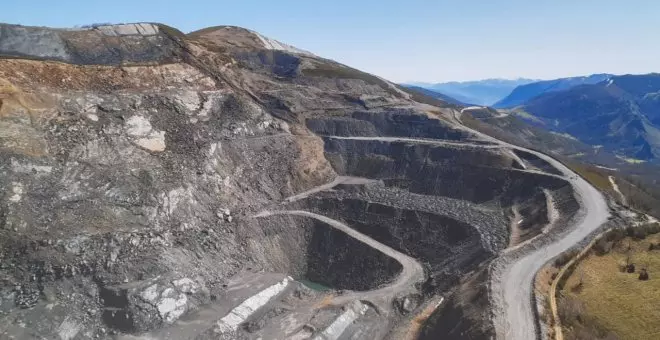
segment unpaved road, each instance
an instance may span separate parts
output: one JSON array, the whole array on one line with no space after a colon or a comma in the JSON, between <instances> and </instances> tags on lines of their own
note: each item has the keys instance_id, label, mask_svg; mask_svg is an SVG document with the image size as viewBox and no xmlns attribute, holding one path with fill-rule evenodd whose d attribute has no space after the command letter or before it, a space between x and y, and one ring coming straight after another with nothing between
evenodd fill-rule
<instances>
[{"instance_id":1,"label":"unpaved road","mask_svg":"<svg viewBox=\"0 0 660 340\"><path fill-rule=\"evenodd\" d=\"M335 297L332 302L335 304L343 304L357 299L362 300L368 300L381 308L381 312L387 313L391 305L391 298L399 296L403 296L418 291L414 284L421 283L425 280L424 270L421 264L416 260L359 232L340 222L325 216L310 212L298 210L291 210L289 211L264 211L254 216L258 218L276 215L294 215L312 218L327 224L347 234L357 240L397 260L402 266L402 270L395 281L382 288L364 292L352 292Z\"/></svg>"},{"instance_id":2,"label":"unpaved road","mask_svg":"<svg viewBox=\"0 0 660 340\"><path fill-rule=\"evenodd\" d=\"M371 137L357 136L321 136L325 138L348 140L371 141L398 142L435 145L442 146L450 146L458 148L469 148L473 149L477 148L486 149L518 149L530 152L533 151L505 143L488 136L490 138L486 141L493 144L483 144L466 142L426 139L419 139L404 137L393 137L375 136ZM515 171L526 172L565 179L561 176L537 170L526 169L525 163L513 152L507 152L507 154L519 163L523 169L511 169ZM333 185L332 182L326 185ZM476 131L469 130L472 132L477 133Z\"/></svg>"},{"instance_id":3,"label":"unpaved road","mask_svg":"<svg viewBox=\"0 0 660 340\"><path fill-rule=\"evenodd\" d=\"M537 338L537 327L534 315L536 306L532 304L532 295L533 283L536 273L548 262L581 241L607 221L609 214L608 206L602 194L581 177L553 158L539 152L510 144L485 135L466 126L462 125L465 129L486 140L495 143L494 145L445 141L437 141L411 138L391 137L329 137L341 139L395 141L443 145L478 147L489 149L505 148L521 150L535 155L544 160L560 171L564 176L558 176L538 171L529 171L557 177L561 177L570 182L581 208L567 230L553 241L551 233L539 235L537 241L548 240L547 245L538 248L522 247L514 251L504 254L496 261L499 265L494 267L491 279L491 300L493 304L497 339L516 340L528 340ZM456 118L460 123L460 114Z\"/></svg>"},{"instance_id":4,"label":"unpaved road","mask_svg":"<svg viewBox=\"0 0 660 340\"><path fill-rule=\"evenodd\" d=\"M349 176L337 176L333 181L316 187L309 190L293 196L289 197L284 200L284 203L289 203L304 199L316 193L323 191L329 190L340 184L355 185L360 185L380 182L379 180L375 180L366 178Z\"/></svg>"},{"instance_id":5,"label":"unpaved road","mask_svg":"<svg viewBox=\"0 0 660 340\"><path fill-rule=\"evenodd\" d=\"M518 148L526 151L531 152L545 160L561 171L572 185L581 208L576 218L572 221L573 225L569 231L553 242L543 247L521 254L509 253L510 262L502 267L494 271L491 284L492 301L500 304L495 306L495 324L498 339L515 340L527 340L536 338L536 323L534 317L534 310L536 306L532 304L532 295L533 283L536 273L549 261L581 241L607 221L609 214L608 206L602 194L581 177L578 176L561 163L543 154L529 150ZM546 233L540 237L550 237Z\"/></svg>"},{"instance_id":6,"label":"unpaved road","mask_svg":"<svg viewBox=\"0 0 660 340\"><path fill-rule=\"evenodd\" d=\"M618 184L616 182L615 178L612 176L608 176L609 182L610 182L613 189L617 192L620 197L622 203L625 207L627 204L627 203L625 195L623 195L619 188Z\"/></svg>"},{"instance_id":7,"label":"unpaved road","mask_svg":"<svg viewBox=\"0 0 660 340\"><path fill-rule=\"evenodd\" d=\"M607 221L609 214L608 206L602 194L582 178L555 159L539 152L506 143L462 125L463 128L493 144L468 143L397 137L351 137L325 136L329 138L361 140L376 140L390 142L406 142L463 147L475 147L489 149L516 149L531 153L546 161L562 173L561 177L570 182L573 187L576 198L582 207L567 229L562 235L542 234L527 246L502 254L494 263L491 278L491 297L497 338L509 340L528 340L537 338L537 327L534 315L535 306L532 302L533 281L537 272L548 262L581 241ZM394 283L382 289L346 296L346 302L357 297L364 298L377 298L382 295L391 296L411 288L415 282L420 282L424 279L423 269L417 261L362 234L339 222L323 216L304 211L279 211L277 212L263 212L257 216L265 216L279 214L290 214L315 218L345 232L355 238L393 257L403 265L403 271ZM554 175L538 171L530 171L552 176ZM460 113L454 116L460 123ZM545 244L535 248L535 244Z\"/></svg>"},{"instance_id":8,"label":"unpaved road","mask_svg":"<svg viewBox=\"0 0 660 340\"><path fill-rule=\"evenodd\" d=\"M503 148L503 145L499 144L482 144L467 142L429 139L420 139L405 137L395 137L375 136L371 137L359 136L322 136L322 137L334 139L354 140L369 141L401 142L411 142L421 144L441 145L446 146L464 147L492 149L496 149Z\"/></svg>"},{"instance_id":9,"label":"unpaved road","mask_svg":"<svg viewBox=\"0 0 660 340\"><path fill-rule=\"evenodd\" d=\"M462 125L467 129L488 140L496 142L503 146L528 152L533 154L546 161L561 172L566 180L570 182L573 187L576 198L581 205L581 209L571 223L568 230L551 241L547 242L545 246L529 249L525 246L514 252L510 252L501 256L494 264L491 279L491 297L497 338L505 340L528 340L537 338L537 330L534 314L536 306L532 304L532 292L535 275L544 265L558 255L574 246L600 227L610 216L608 207L602 194L585 180L555 159L542 153L506 143ZM540 234L538 241L552 237L550 234ZM460 123L460 113L457 118Z\"/></svg>"}]
</instances>

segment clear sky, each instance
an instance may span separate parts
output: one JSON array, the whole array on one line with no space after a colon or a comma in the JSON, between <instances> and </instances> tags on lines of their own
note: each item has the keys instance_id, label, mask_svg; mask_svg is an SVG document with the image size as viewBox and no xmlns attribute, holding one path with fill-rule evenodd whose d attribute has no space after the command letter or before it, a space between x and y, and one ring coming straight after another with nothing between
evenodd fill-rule
<instances>
[{"instance_id":1,"label":"clear sky","mask_svg":"<svg viewBox=\"0 0 660 340\"><path fill-rule=\"evenodd\" d=\"M311 0L183 0L124 0L102 1L76 0L5 0L0 13L0 22L43 26L64 27L103 22L117 23L146 21L166 23L187 32L214 25L235 25L253 29L265 35L394 81L423 81L430 82L520 77L545 79L595 73L641 73L660 72L660 0L473 0L332 0L323 2Z\"/></svg>"}]
</instances>

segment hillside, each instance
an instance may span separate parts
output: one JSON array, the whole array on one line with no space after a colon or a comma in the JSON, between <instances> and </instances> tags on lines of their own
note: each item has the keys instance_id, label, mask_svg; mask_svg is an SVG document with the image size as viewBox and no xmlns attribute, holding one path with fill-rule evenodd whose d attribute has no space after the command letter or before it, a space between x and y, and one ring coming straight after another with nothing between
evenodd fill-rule
<instances>
[{"instance_id":1,"label":"hillside","mask_svg":"<svg viewBox=\"0 0 660 340\"><path fill-rule=\"evenodd\" d=\"M578 86L568 90L543 94L530 100L523 106L523 110L534 116L534 123L553 131L568 134L587 144L594 146L602 146L605 150L615 153L631 162L656 161L660 155L660 130L657 125L660 121L660 107L657 94L660 89L660 75L651 74L649 75L611 77L609 81L596 84Z\"/></svg>"},{"instance_id":2,"label":"hillside","mask_svg":"<svg viewBox=\"0 0 660 340\"><path fill-rule=\"evenodd\" d=\"M611 231L593 246L574 268L569 271L570 275L563 284L559 293L561 297L558 303L559 313L566 338L615 339L645 339L654 338L660 328L659 318L660 308L656 304L648 302L654 300L660 281L657 276L660 269L660 255L658 251L660 225L656 223L641 222L643 227Z\"/></svg>"},{"instance_id":3,"label":"hillside","mask_svg":"<svg viewBox=\"0 0 660 340\"><path fill-rule=\"evenodd\" d=\"M539 126L536 120L525 119L526 115L503 113L494 109L477 109L463 114L462 120L464 124L477 130L513 144L527 147L547 154L562 160L566 164L601 190L614 196L618 196L611 183L610 178L615 179L618 184L618 189L628 198L625 204L637 210L656 216L660 216L660 166L653 163L631 162L611 152L586 144L567 134L557 133Z\"/></svg>"},{"instance_id":4,"label":"hillside","mask_svg":"<svg viewBox=\"0 0 660 340\"><path fill-rule=\"evenodd\" d=\"M433 91L438 92L453 98L461 102L476 105L492 105L503 98L508 95L518 86L534 82L537 80L525 79L508 80L506 79L488 79L477 81L455 82L416 85Z\"/></svg>"},{"instance_id":5,"label":"hillside","mask_svg":"<svg viewBox=\"0 0 660 340\"><path fill-rule=\"evenodd\" d=\"M500 108L512 108L523 104L535 97L545 93L566 90L580 85L591 84L595 84L608 79L613 75L605 74L595 74L589 76L562 78L551 80L547 80L535 82L518 86L507 96L493 105L493 107Z\"/></svg>"},{"instance_id":6,"label":"hillside","mask_svg":"<svg viewBox=\"0 0 660 340\"><path fill-rule=\"evenodd\" d=\"M0 199L0 338L128 339L180 339L395 338L416 325L428 337L490 339L495 332L488 290L488 263L509 247L543 234L551 210L570 220L578 205L569 176L557 176L557 169L534 152L502 144L461 124L462 106L409 89L239 27L217 26L187 34L162 24L140 23L69 29L0 25ZM422 325L412 322L422 313L431 321ZM536 254L542 264L550 254ZM459 314L462 327L452 327Z\"/></svg>"}]
</instances>

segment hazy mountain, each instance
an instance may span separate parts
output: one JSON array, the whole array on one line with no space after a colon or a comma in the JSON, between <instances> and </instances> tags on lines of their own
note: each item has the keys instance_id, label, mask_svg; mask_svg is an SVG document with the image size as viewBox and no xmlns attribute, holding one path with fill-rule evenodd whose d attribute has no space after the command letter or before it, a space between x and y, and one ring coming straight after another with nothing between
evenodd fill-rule
<instances>
[{"instance_id":1,"label":"hazy mountain","mask_svg":"<svg viewBox=\"0 0 660 340\"><path fill-rule=\"evenodd\" d=\"M429 89L443 94L465 103L470 103L478 105L492 105L509 94L518 86L538 81L536 80L519 78L514 80L500 79L489 79L476 81L456 82L438 83L434 84L414 83L409 84Z\"/></svg>"},{"instance_id":2,"label":"hazy mountain","mask_svg":"<svg viewBox=\"0 0 660 340\"><path fill-rule=\"evenodd\" d=\"M506 97L494 104L494 107L499 108L508 108L518 106L535 97L544 93L569 89L578 85L591 84L596 84L613 76L609 74L594 74L594 75L578 77L562 78L551 80L540 81L518 86Z\"/></svg>"},{"instance_id":3,"label":"hazy mountain","mask_svg":"<svg viewBox=\"0 0 660 340\"><path fill-rule=\"evenodd\" d=\"M562 91L545 93L530 100L522 107L526 112L534 116L533 121L551 130L569 134L588 144L602 146L625 157L641 160L656 160L660 155L660 74L650 74L646 75L629 75L612 77L606 81L591 85L583 85Z\"/></svg>"},{"instance_id":4,"label":"hazy mountain","mask_svg":"<svg viewBox=\"0 0 660 340\"><path fill-rule=\"evenodd\" d=\"M452 104L459 105L469 105L454 98L439 92L431 90L428 89L423 87L411 85L403 85L406 87L410 89L415 90L423 94L433 98L445 101Z\"/></svg>"}]
</instances>

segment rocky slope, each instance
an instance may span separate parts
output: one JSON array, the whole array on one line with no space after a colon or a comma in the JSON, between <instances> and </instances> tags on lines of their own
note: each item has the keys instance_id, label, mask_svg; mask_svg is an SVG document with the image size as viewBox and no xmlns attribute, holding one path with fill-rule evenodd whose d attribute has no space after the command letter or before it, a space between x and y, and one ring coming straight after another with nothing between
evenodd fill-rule
<instances>
[{"instance_id":1,"label":"rocky slope","mask_svg":"<svg viewBox=\"0 0 660 340\"><path fill-rule=\"evenodd\" d=\"M381 79L237 27L213 27L186 35L165 25L144 23L66 30L0 25L0 243L0 333L3 337L81 339L101 338L184 339L382 338L406 325L405 316L417 313L427 298L451 292L465 274L480 269L506 247L539 234L549 222L548 201L574 202L569 183L546 170L544 163L480 137L455 121L456 106L406 90ZM466 323L478 324L484 339L493 334L489 310L465 307ZM310 279L330 290L311 290L299 282ZM441 318L434 318L433 335L448 329ZM339 175L368 178L351 181L337 180Z\"/></svg>"}]
</instances>

